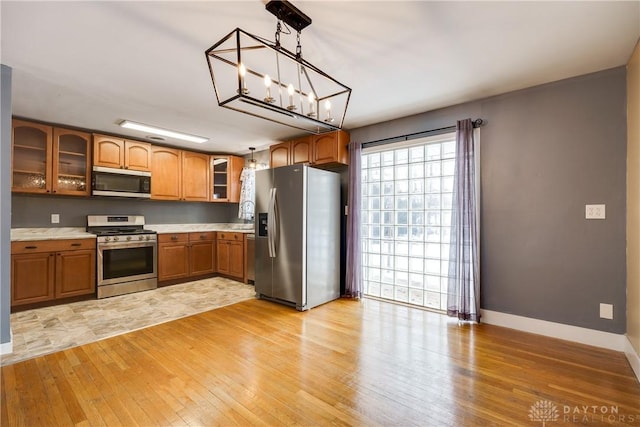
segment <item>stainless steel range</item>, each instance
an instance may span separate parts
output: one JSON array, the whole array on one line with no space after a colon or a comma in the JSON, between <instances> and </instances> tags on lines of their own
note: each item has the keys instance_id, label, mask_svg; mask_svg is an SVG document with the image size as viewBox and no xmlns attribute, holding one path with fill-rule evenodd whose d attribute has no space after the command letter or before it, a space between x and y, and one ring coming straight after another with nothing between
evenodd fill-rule
<instances>
[{"instance_id":1,"label":"stainless steel range","mask_svg":"<svg viewBox=\"0 0 640 427\"><path fill-rule=\"evenodd\" d=\"M89 215L87 219L87 231L97 235L97 298L102 298L157 288L157 235L155 231L144 229L144 216L112 215Z\"/></svg>"}]
</instances>

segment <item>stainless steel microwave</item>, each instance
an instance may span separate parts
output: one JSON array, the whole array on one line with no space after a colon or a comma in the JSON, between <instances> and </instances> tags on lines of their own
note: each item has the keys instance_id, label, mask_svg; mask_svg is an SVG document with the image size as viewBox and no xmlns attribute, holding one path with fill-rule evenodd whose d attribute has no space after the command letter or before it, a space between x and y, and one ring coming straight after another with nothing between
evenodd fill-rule
<instances>
[{"instance_id":1,"label":"stainless steel microwave","mask_svg":"<svg viewBox=\"0 0 640 427\"><path fill-rule=\"evenodd\" d=\"M129 170L127 169L118 169L94 166L92 176L92 195L97 196L106 196L136 198L150 198L151 172Z\"/></svg>"}]
</instances>

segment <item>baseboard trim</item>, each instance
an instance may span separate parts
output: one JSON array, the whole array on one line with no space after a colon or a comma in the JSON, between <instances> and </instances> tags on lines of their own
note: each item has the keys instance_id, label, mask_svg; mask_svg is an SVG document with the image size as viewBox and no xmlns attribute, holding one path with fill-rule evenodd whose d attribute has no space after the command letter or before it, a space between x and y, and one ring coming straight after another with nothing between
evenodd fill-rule
<instances>
[{"instance_id":1,"label":"baseboard trim","mask_svg":"<svg viewBox=\"0 0 640 427\"><path fill-rule=\"evenodd\" d=\"M625 337L625 347L624 352L639 382L640 382L640 355L636 351L630 341L628 337Z\"/></svg>"},{"instance_id":2,"label":"baseboard trim","mask_svg":"<svg viewBox=\"0 0 640 427\"><path fill-rule=\"evenodd\" d=\"M482 318L482 322L493 325L505 327L522 331L565 340L613 350L621 352L625 352L627 337L623 334L618 334L558 323L536 319L488 310L481 310Z\"/></svg>"},{"instance_id":3,"label":"baseboard trim","mask_svg":"<svg viewBox=\"0 0 640 427\"><path fill-rule=\"evenodd\" d=\"M10 341L5 343L0 343L0 355L2 355L9 354L13 352L13 334L11 328L10 330Z\"/></svg>"}]
</instances>

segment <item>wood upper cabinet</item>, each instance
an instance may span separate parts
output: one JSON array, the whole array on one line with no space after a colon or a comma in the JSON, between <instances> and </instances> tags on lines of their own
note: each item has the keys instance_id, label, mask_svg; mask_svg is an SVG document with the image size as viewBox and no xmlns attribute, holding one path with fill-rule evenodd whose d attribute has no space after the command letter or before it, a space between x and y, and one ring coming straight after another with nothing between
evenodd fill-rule
<instances>
[{"instance_id":1,"label":"wood upper cabinet","mask_svg":"<svg viewBox=\"0 0 640 427\"><path fill-rule=\"evenodd\" d=\"M334 164L348 164L348 152L349 134L344 131L340 130L316 135L309 135L285 142L270 146L270 167L273 168L288 165L302 163L308 163L313 165Z\"/></svg>"},{"instance_id":2,"label":"wood upper cabinet","mask_svg":"<svg viewBox=\"0 0 640 427\"><path fill-rule=\"evenodd\" d=\"M143 171L151 171L151 144L149 143L127 140L117 137L94 134L93 138L94 142L94 166L98 166L123 169L129 169Z\"/></svg>"},{"instance_id":3,"label":"wood upper cabinet","mask_svg":"<svg viewBox=\"0 0 640 427\"><path fill-rule=\"evenodd\" d=\"M62 128L54 127L53 130L52 192L61 195L71 195L86 196L90 194L90 185L89 185L91 173L90 162L90 134L83 132Z\"/></svg>"},{"instance_id":4,"label":"wood upper cabinet","mask_svg":"<svg viewBox=\"0 0 640 427\"><path fill-rule=\"evenodd\" d=\"M158 146L152 146L151 155L152 159L151 164L152 168L151 187L151 198L163 200L209 201L211 184L210 175L210 155Z\"/></svg>"},{"instance_id":5,"label":"wood upper cabinet","mask_svg":"<svg viewBox=\"0 0 640 427\"><path fill-rule=\"evenodd\" d=\"M86 196L90 194L89 182L90 178L90 137L88 133L15 119L12 122L12 191L16 192Z\"/></svg>"},{"instance_id":6,"label":"wood upper cabinet","mask_svg":"<svg viewBox=\"0 0 640 427\"><path fill-rule=\"evenodd\" d=\"M53 300L68 297L94 294L96 281L96 252L94 239L75 239L73 240L57 240L18 242L12 242L11 269L11 305L16 306Z\"/></svg>"},{"instance_id":7,"label":"wood upper cabinet","mask_svg":"<svg viewBox=\"0 0 640 427\"><path fill-rule=\"evenodd\" d=\"M238 203L240 199L240 191L241 187L240 176L245 162L242 157L234 156L221 156L215 155L211 157L212 179L212 202L219 202Z\"/></svg>"},{"instance_id":8,"label":"wood upper cabinet","mask_svg":"<svg viewBox=\"0 0 640 427\"><path fill-rule=\"evenodd\" d=\"M181 150L164 147L152 146L151 155L151 198L162 200L181 200L182 196L182 163Z\"/></svg>"},{"instance_id":9,"label":"wood upper cabinet","mask_svg":"<svg viewBox=\"0 0 640 427\"><path fill-rule=\"evenodd\" d=\"M270 168L274 168L284 166L291 164L290 161L290 157L291 145L289 141L270 146Z\"/></svg>"},{"instance_id":10,"label":"wood upper cabinet","mask_svg":"<svg viewBox=\"0 0 640 427\"><path fill-rule=\"evenodd\" d=\"M210 156L206 154L192 152L186 151L182 151L182 200L193 201L208 201L210 190Z\"/></svg>"},{"instance_id":11,"label":"wood upper cabinet","mask_svg":"<svg viewBox=\"0 0 640 427\"><path fill-rule=\"evenodd\" d=\"M290 164L308 163L312 163L313 159L313 151L312 138L311 135L303 137L290 141Z\"/></svg>"},{"instance_id":12,"label":"wood upper cabinet","mask_svg":"<svg viewBox=\"0 0 640 427\"><path fill-rule=\"evenodd\" d=\"M243 281L245 273L244 264L244 237L243 233L231 232L219 232L217 242L217 268L219 273L233 277Z\"/></svg>"},{"instance_id":13,"label":"wood upper cabinet","mask_svg":"<svg viewBox=\"0 0 640 427\"><path fill-rule=\"evenodd\" d=\"M349 142L349 134L344 131L340 130L338 131L330 132L313 136L312 142L313 146L313 164L318 164L316 165L333 163L348 164L348 151L347 146Z\"/></svg>"}]
</instances>

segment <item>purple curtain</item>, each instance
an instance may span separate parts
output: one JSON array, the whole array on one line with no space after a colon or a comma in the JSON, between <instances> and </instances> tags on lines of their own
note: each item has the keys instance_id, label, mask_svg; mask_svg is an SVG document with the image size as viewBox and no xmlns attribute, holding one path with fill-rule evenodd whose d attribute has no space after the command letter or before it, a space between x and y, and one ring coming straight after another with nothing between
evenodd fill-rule
<instances>
[{"instance_id":1,"label":"purple curtain","mask_svg":"<svg viewBox=\"0 0 640 427\"><path fill-rule=\"evenodd\" d=\"M461 320L480 321L480 291L478 226L477 215L478 210L476 188L476 152L472 119L465 119L457 122L456 135L456 153L451 225L451 233L448 286L447 305L447 314Z\"/></svg>"},{"instance_id":2,"label":"purple curtain","mask_svg":"<svg viewBox=\"0 0 640 427\"><path fill-rule=\"evenodd\" d=\"M346 256L346 272L345 297L360 298L362 293L361 238L361 144L352 141L349 145L349 164L348 201L347 230L346 241L347 241Z\"/></svg>"}]
</instances>

